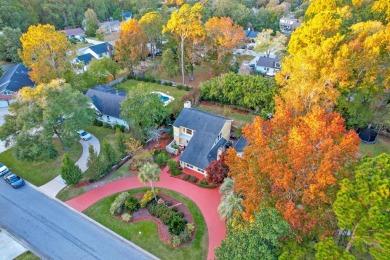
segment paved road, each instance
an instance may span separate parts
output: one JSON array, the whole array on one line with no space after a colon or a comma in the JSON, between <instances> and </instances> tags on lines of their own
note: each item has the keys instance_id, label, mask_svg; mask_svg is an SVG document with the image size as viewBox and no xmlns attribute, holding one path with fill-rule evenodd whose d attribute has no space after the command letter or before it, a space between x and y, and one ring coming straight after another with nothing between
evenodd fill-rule
<instances>
[{"instance_id":1,"label":"paved road","mask_svg":"<svg viewBox=\"0 0 390 260\"><path fill-rule=\"evenodd\" d=\"M97 225L87 220L65 206L56 201L49 198L27 185L17 190L12 189L1 177L0 182L0 227L6 230L21 241L42 258L47 259L117 259L150 259L152 255L147 255L133 247L128 243L123 241Z\"/></svg>"}]
</instances>

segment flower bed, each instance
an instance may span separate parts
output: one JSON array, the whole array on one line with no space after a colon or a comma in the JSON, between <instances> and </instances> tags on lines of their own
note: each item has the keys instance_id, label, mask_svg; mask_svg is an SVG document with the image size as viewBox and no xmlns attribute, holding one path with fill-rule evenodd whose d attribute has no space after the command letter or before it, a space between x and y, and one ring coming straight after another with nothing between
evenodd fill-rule
<instances>
[{"instance_id":1,"label":"flower bed","mask_svg":"<svg viewBox=\"0 0 390 260\"><path fill-rule=\"evenodd\" d=\"M116 215L116 218L122 221L130 224L141 221L149 221L153 222L157 224L158 234L161 240L166 244L172 246L176 248L185 246L191 243L195 236L195 231L191 232L190 241L186 243L182 243L178 245L172 245L172 239L175 235L171 234L169 229L169 225L165 225L162 220L156 217L152 216L147 207L143 207L131 213L131 219L130 221L126 221L122 216L128 216L125 214L130 214L130 212L127 212L125 209L120 213ZM173 208L183 216L183 220L187 223L194 223L193 217L187 207L179 201L165 194L158 194L158 198L164 202L169 208ZM144 194L134 194L133 196L137 198L140 202ZM153 198L151 203L155 203ZM117 196L121 196L122 193Z\"/></svg>"}]
</instances>

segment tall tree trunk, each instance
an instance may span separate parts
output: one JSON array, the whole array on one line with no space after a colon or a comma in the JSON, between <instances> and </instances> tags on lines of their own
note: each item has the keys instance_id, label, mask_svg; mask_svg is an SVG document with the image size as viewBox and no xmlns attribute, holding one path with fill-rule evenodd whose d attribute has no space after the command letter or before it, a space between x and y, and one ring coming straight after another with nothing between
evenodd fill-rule
<instances>
[{"instance_id":1,"label":"tall tree trunk","mask_svg":"<svg viewBox=\"0 0 390 260\"><path fill-rule=\"evenodd\" d=\"M184 62L184 38L182 38L181 41L181 55L182 71L182 83L184 86L185 82L185 77Z\"/></svg>"},{"instance_id":2,"label":"tall tree trunk","mask_svg":"<svg viewBox=\"0 0 390 260\"><path fill-rule=\"evenodd\" d=\"M152 54L153 64L153 68L156 68L156 60L155 56L157 55L155 55L156 49L156 42L153 42L153 44L151 43Z\"/></svg>"},{"instance_id":3,"label":"tall tree trunk","mask_svg":"<svg viewBox=\"0 0 390 260\"><path fill-rule=\"evenodd\" d=\"M151 186L154 196L156 203L157 201L157 199L154 187L153 181L151 180L150 179Z\"/></svg>"},{"instance_id":4,"label":"tall tree trunk","mask_svg":"<svg viewBox=\"0 0 390 260\"><path fill-rule=\"evenodd\" d=\"M190 71L190 76L189 81L194 81L194 66L191 62Z\"/></svg>"},{"instance_id":5,"label":"tall tree trunk","mask_svg":"<svg viewBox=\"0 0 390 260\"><path fill-rule=\"evenodd\" d=\"M64 151L68 150L67 147L65 147L64 143L60 135L56 129L54 125L53 127L53 130L55 134L59 139L61 143L62 147Z\"/></svg>"}]
</instances>

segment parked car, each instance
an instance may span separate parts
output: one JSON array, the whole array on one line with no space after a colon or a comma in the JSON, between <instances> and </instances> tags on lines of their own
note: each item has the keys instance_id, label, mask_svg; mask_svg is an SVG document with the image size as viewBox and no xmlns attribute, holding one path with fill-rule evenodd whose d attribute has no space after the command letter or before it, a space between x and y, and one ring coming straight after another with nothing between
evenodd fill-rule
<instances>
[{"instance_id":1,"label":"parked car","mask_svg":"<svg viewBox=\"0 0 390 260\"><path fill-rule=\"evenodd\" d=\"M2 176L7 173L9 172L9 171L8 167L4 165L1 163L0 164L0 176Z\"/></svg>"},{"instance_id":2,"label":"parked car","mask_svg":"<svg viewBox=\"0 0 390 260\"><path fill-rule=\"evenodd\" d=\"M4 176L4 180L14 188L19 188L25 185L25 181L22 178L11 172L10 172Z\"/></svg>"},{"instance_id":3,"label":"parked car","mask_svg":"<svg viewBox=\"0 0 390 260\"><path fill-rule=\"evenodd\" d=\"M92 137L92 135L87 132L83 130L80 130L77 132L84 141L87 141L91 139Z\"/></svg>"}]
</instances>

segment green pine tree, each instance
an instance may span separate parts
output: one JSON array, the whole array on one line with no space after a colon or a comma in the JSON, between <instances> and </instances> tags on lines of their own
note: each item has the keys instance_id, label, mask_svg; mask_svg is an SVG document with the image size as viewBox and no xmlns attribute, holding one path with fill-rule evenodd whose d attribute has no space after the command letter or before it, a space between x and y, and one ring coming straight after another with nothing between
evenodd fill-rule
<instances>
[{"instance_id":1,"label":"green pine tree","mask_svg":"<svg viewBox=\"0 0 390 260\"><path fill-rule=\"evenodd\" d=\"M61 172L61 176L68 185L74 185L78 184L81 179L82 175L81 169L80 169L78 165L76 165L74 161L70 159L68 153L65 153L62 160Z\"/></svg>"}]
</instances>

